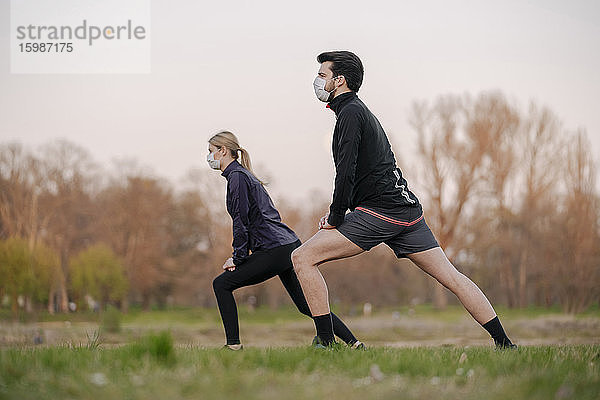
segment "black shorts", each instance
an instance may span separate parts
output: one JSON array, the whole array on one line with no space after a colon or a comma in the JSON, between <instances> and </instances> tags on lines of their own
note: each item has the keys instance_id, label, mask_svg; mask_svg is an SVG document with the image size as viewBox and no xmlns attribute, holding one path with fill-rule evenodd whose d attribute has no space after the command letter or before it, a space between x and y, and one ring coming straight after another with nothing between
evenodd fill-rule
<instances>
[{"instance_id":1,"label":"black shorts","mask_svg":"<svg viewBox=\"0 0 600 400\"><path fill-rule=\"evenodd\" d=\"M402 258L410 254L427 250L440 246L425 221L421 205L414 207L410 206L402 207L392 210L383 210L370 207L358 207L353 211L345 215L344 223L335 228L347 238L362 249L366 251L383 242L392 249L398 258Z\"/></svg>"}]
</instances>

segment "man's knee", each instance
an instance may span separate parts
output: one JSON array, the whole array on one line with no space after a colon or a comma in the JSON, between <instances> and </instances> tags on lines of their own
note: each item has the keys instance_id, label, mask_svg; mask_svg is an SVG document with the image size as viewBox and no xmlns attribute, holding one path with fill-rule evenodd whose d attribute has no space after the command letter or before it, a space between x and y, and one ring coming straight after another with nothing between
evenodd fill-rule
<instances>
[{"instance_id":1,"label":"man's knee","mask_svg":"<svg viewBox=\"0 0 600 400\"><path fill-rule=\"evenodd\" d=\"M302 249L299 247L292 251L291 256L291 260L295 269L296 269L300 266L301 262L302 254Z\"/></svg>"},{"instance_id":2,"label":"man's knee","mask_svg":"<svg viewBox=\"0 0 600 400\"><path fill-rule=\"evenodd\" d=\"M292 252L291 257L292 262L296 273L301 272L305 268L310 266L310 263L308 259L306 250L301 247L298 247Z\"/></svg>"}]
</instances>

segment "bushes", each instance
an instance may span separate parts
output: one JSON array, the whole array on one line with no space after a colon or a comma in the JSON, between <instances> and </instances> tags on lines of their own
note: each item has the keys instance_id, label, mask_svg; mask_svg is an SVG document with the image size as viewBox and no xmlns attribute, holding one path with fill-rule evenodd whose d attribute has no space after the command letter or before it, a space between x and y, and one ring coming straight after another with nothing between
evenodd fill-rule
<instances>
[{"instance_id":1,"label":"bushes","mask_svg":"<svg viewBox=\"0 0 600 400\"><path fill-rule=\"evenodd\" d=\"M164 331L157 334L150 334L139 339L134 343L128 346L131 356L141 357L147 354L155 360L168 364L175 364L175 355L172 336L170 332Z\"/></svg>"},{"instance_id":2,"label":"bushes","mask_svg":"<svg viewBox=\"0 0 600 400\"><path fill-rule=\"evenodd\" d=\"M114 307L109 305L106 310L102 312L101 321L101 330L105 332L116 333L120 332L121 328L121 312Z\"/></svg>"}]
</instances>

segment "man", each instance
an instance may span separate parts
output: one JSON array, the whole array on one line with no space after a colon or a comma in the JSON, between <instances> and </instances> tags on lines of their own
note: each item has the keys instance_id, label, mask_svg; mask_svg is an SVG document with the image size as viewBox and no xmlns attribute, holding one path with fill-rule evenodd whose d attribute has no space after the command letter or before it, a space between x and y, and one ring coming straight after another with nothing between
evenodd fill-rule
<instances>
[{"instance_id":1,"label":"man","mask_svg":"<svg viewBox=\"0 0 600 400\"><path fill-rule=\"evenodd\" d=\"M328 213L320 219L319 232L292 253L293 264L309 305L317 331L318 344L327 346L334 343L333 331L326 284L318 268L324 262L358 255L383 242L393 250L398 258L406 257L424 271L432 276L456 295L470 314L489 332L498 348L515 348L506 334L488 299L477 286L450 263L424 220L422 208L417 198L409 189L400 169L396 167L394 155L386 135L378 120L358 97L357 93L362 83L364 71L361 59L346 50L321 53L317 58L320 68L313 84L317 98L328 103L327 107L335 113L336 119L332 146L336 173L333 199Z\"/></svg>"}]
</instances>

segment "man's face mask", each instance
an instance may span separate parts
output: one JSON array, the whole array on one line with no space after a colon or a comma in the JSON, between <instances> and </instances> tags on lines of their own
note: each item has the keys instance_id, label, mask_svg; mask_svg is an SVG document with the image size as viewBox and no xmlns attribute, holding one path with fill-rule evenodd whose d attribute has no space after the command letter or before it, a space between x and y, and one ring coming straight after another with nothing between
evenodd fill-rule
<instances>
[{"instance_id":1,"label":"man's face mask","mask_svg":"<svg viewBox=\"0 0 600 400\"><path fill-rule=\"evenodd\" d=\"M216 170L220 169L220 159L215 159L214 157L214 153L217 151L210 153L207 156L207 161L209 165L211 168Z\"/></svg>"},{"instance_id":2,"label":"man's face mask","mask_svg":"<svg viewBox=\"0 0 600 400\"><path fill-rule=\"evenodd\" d=\"M326 102L330 101L336 88L335 85L331 91L327 91L325 88L328 80L317 75L313 83L314 90L317 98L322 101ZM338 77L330 78L334 80L341 76L336 76Z\"/></svg>"}]
</instances>

